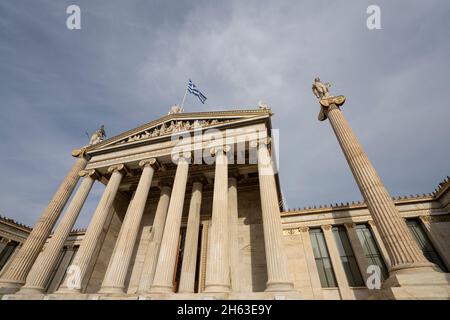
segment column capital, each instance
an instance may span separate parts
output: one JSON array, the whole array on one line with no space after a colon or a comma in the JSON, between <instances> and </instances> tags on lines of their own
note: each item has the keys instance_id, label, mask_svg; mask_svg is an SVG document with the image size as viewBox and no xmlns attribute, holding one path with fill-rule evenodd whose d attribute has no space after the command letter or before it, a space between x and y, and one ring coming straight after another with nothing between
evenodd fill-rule
<instances>
[{"instance_id":1,"label":"column capital","mask_svg":"<svg viewBox=\"0 0 450 320\"><path fill-rule=\"evenodd\" d=\"M94 169L90 169L92 170L82 170L77 174L81 177L86 177L88 176L93 178L94 179L100 179L101 175Z\"/></svg>"},{"instance_id":2,"label":"column capital","mask_svg":"<svg viewBox=\"0 0 450 320\"><path fill-rule=\"evenodd\" d=\"M116 164L118 165L113 165L109 167L108 167L107 171L110 173L123 171L124 174L128 174L129 172L128 168L123 164Z\"/></svg>"},{"instance_id":3,"label":"column capital","mask_svg":"<svg viewBox=\"0 0 450 320\"><path fill-rule=\"evenodd\" d=\"M200 183L204 185L207 184L207 181L204 175L200 173L201 174L196 174L192 175L190 179L193 185L195 183Z\"/></svg>"},{"instance_id":4,"label":"column capital","mask_svg":"<svg viewBox=\"0 0 450 320\"><path fill-rule=\"evenodd\" d=\"M355 227L356 225L355 223L351 222L349 223L345 223L344 225L346 229L350 229Z\"/></svg>"},{"instance_id":5,"label":"column capital","mask_svg":"<svg viewBox=\"0 0 450 320\"><path fill-rule=\"evenodd\" d=\"M331 224L327 224L325 225L321 225L322 230L327 231L331 230L332 226Z\"/></svg>"},{"instance_id":6,"label":"column capital","mask_svg":"<svg viewBox=\"0 0 450 320\"><path fill-rule=\"evenodd\" d=\"M302 226L297 229L301 232L309 232L309 228L310 230L309 226Z\"/></svg>"},{"instance_id":7,"label":"column capital","mask_svg":"<svg viewBox=\"0 0 450 320\"><path fill-rule=\"evenodd\" d=\"M87 151L87 148L85 147L84 147L77 149L73 149L72 152L72 156L78 158L82 158L84 157L89 158L86 151Z\"/></svg>"},{"instance_id":8,"label":"column capital","mask_svg":"<svg viewBox=\"0 0 450 320\"><path fill-rule=\"evenodd\" d=\"M211 156L215 156L219 151L223 151L225 154L231 150L231 147L228 145L221 145L217 146L211 147L210 152Z\"/></svg>"},{"instance_id":9,"label":"column capital","mask_svg":"<svg viewBox=\"0 0 450 320\"><path fill-rule=\"evenodd\" d=\"M433 222L432 221L432 217L428 215L423 215L425 216L419 216L419 218L422 222L427 223Z\"/></svg>"},{"instance_id":10,"label":"column capital","mask_svg":"<svg viewBox=\"0 0 450 320\"><path fill-rule=\"evenodd\" d=\"M270 137L265 137L260 139L251 141L249 145L250 145L251 148L255 148L260 146L263 145L267 147L272 143L272 138Z\"/></svg>"},{"instance_id":11,"label":"column capital","mask_svg":"<svg viewBox=\"0 0 450 320\"><path fill-rule=\"evenodd\" d=\"M6 244L10 242L11 240L12 239L5 238L1 238L0 241L0 243L6 243Z\"/></svg>"},{"instance_id":12,"label":"column capital","mask_svg":"<svg viewBox=\"0 0 450 320\"><path fill-rule=\"evenodd\" d=\"M325 97L319 100L319 104L321 105L321 109L318 118L319 121L323 121L327 119L327 115L329 111L336 108L340 110L340 106L344 104L346 100L345 96L341 95L337 96L333 96Z\"/></svg>"},{"instance_id":13,"label":"column capital","mask_svg":"<svg viewBox=\"0 0 450 320\"><path fill-rule=\"evenodd\" d=\"M151 166L152 167L156 170L160 167L159 162L155 159L157 158L148 158L150 159L145 159L140 161L139 164L139 166L144 168L145 167Z\"/></svg>"}]
</instances>

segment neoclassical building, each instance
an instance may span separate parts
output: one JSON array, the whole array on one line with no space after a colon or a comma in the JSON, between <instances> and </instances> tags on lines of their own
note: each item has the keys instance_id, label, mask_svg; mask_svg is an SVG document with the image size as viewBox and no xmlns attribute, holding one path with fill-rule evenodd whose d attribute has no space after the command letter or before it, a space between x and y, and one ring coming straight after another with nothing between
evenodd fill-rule
<instances>
[{"instance_id":1,"label":"neoclassical building","mask_svg":"<svg viewBox=\"0 0 450 320\"><path fill-rule=\"evenodd\" d=\"M320 120L329 120L364 198L364 202L288 210L283 207L276 165L276 145L272 137L271 110L265 106L249 110L185 113L175 108L166 116L105 140L101 128L87 146L73 151L75 163L33 229L25 231L23 238L0 272L0 292L4 299L411 299L450 299L450 182L448 178L431 194L418 196L391 198L342 114L343 96L322 95ZM94 183L104 184L104 191L85 231L71 231ZM0 219L1 258L5 243L13 239Z\"/></svg>"}]
</instances>

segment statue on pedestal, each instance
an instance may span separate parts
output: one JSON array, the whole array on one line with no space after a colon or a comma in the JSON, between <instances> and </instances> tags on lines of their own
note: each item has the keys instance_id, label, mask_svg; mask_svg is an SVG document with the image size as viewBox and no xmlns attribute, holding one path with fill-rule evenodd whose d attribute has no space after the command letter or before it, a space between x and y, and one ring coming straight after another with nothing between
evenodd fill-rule
<instances>
[{"instance_id":1,"label":"statue on pedestal","mask_svg":"<svg viewBox=\"0 0 450 320\"><path fill-rule=\"evenodd\" d=\"M329 93L329 88L332 86L328 83L322 83L319 77L316 77L312 86L312 90L314 94L319 100L320 106L321 104L321 109L318 117L319 121L324 121L327 117L327 113L328 109L331 105L335 105L339 107L345 103L345 97L341 95L337 96L331 96Z\"/></svg>"},{"instance_id":2,"label":"statue on pedestal","mask_svg":"<svg viewBox=\"0 0 450 320\"><path fill-rule=\"evenodd\" d=\"M94 133L92 135L89 142L89 145L94 145L101 142L106 138L106 134L104 129L104 125L100 125L102 126Z\"/></svg>"}]
</instances>

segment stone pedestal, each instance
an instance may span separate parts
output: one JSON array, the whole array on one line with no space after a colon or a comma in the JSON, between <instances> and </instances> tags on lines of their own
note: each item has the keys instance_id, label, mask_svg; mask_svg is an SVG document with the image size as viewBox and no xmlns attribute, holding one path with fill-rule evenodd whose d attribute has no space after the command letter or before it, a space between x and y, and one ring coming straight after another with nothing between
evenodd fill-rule
<instances>
[{"instance_id":1,"label":"stone pedestal","mask_svg":"<svg viewBox=\"0 0 450 320\"><path fill-rule=\"evenodd\" d=\"M194 293L195 287L195 278L197 257L200 220L200 214L202 195L203 184L200 180L193 181L192 192L188 216L186 235L181 273L179 288L178 292L183 293Z\"/></svg>"},{"instance_id":2,"label":"stone pedestal","mask_svg":"<svg viewBox=\"0 0 450 320\"><path fill-rule=\"evenodd\" d=\"M176 261L179 242L181 221L189 166L188 159L180 157L178 161L174 184L167 215L162 241L160 248L157 265L153 282L151 288L151 292L173 292L173 279L176 265Z\"/></svg>"},{"instance_id":3,"label":"stone pedestal","mask_svg":"<svg viewBox=\"0 0 450 320\"><path fill-rule=\"evenodd\" d=\"M80 177L79 172L85 168L88 162L83 149L73 155L79 157L59 187L57 191L35 225L18 253L17 253L0 279L0 294L10 293L14 293L25 283L27 275L32 267L59 217L64 207L71 195Z\"/></svg>"},{"instance_id":4,"label":"stone pedestal","mask_svg":"<svg viewBox=\"0 0 450 320\"><path fill-rule=\"evenodd\" d=\"M206 265L206 269L205 292L216 292L218 293L230 291L229 255L228 240L228 161L224 147L213 148L212 152L215 156L215 167L214 188L212 218L212 222L210 231Z\"/></svg>"},{"instance_id":5,"label":"stone pedestal","mask_svg":"<svg viewBox=\"0 0 450 320\"><path fill-rule=\"evenodd\" d=\"M120 230L113 254L107 269L100 291L100 293L124 293L125 285L125 280L138 234L153 176L157 163L155 158L144 160L138 164L143 168L140 180L133 198L130 203Z\"/></svg>"},{"instance_id":6,"label":"stone pedestal","mask_svg":"<svg viewBox=\"0 0 450 320\"><path fill-rule=\"evenodd\" d=\"M28 275L26 283L19 292L20 294L41 293L45 292L45 289L50 276L55 266L66 241L87 198L97 176L95 170L83 170L78 174L84 178L71 202L66 211L60 223L56 229L44 251L39 257Z\"/></svg>"},{"instance_id":7,"label":"stone pedestal","mask_svg":"<svg viewBox=\"0 0 450 320\"><path fill-rule=\"evenodd\" d=\"M92 259L99 239L103 230L121 182L126 170L124 164L109 166L108 171L112 173L111 176L89 225L87 229L83 240L71 266L70 265L64 282L58 290L59 293L80 293L83 285L84 285L87 270ZM73 270L70 269L72 266Z\"/></svg>"}]
</instances>

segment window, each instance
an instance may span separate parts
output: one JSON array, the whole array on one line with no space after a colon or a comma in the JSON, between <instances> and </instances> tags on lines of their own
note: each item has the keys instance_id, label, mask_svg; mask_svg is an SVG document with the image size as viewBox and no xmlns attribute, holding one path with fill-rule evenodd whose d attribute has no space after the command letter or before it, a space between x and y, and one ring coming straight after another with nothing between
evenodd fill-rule
<instances>
[{"instance_id":1,"label":"window","mask_svg":"<svg viewBox=\"0 0 450 320\"><path fill-rule=\"evenodd\" d=\"M376 265L380 268L383 281L388 277L388 273L387 268L379 249L371 231L367 224L358 224L355 228L357 235L360 241L369 264L370 265Z\"/></svg>"},{"instance_id":2,"label":"window","mask_svg":"<svg viewBox=\"0 0 450 320\"><path fill-rule=\"evenodd\" d=\"M345 227L341 226L334 226L332 230L343 267L346 274L347 279L350 286L364 286L364 282L361 275L354 253L347 235Z\"/></svg>"},{"instance_id":3,"label":"window","mask_svg":"<svg viewBox=\"0 0 450 320\"><path fill-rule=\"evenodd\" d=\"M9 241L0 253L0 269L1 271L13 253L15 249L18 245L19 243L15 241Z\"/></svg>"},{"instance_id":4,"label":"window","mask_svg":"<svg viewBox=\"0 0 450 320\"><path fill-rule=\"evenodd\" d=\"M333 269L324 237L323 231L320 229L312 229L309 231L314 255L322 287L326 288L329 287L336 287L336 281Z\"/></svg>"},{"instance_id":5,"label":"window","mask_svg":"<svg viewBox=\"0 0 450 320\"><path fill-rule=\"evenodd\" d=\"M443 262L435 250L435 249L428 237L421 223L416 219L406 219L406 223L410 230L414 238L418 244L424 255L429 261L437 265L442 271L446 272L448 271Z\"/></svg>"}]
</instances>

